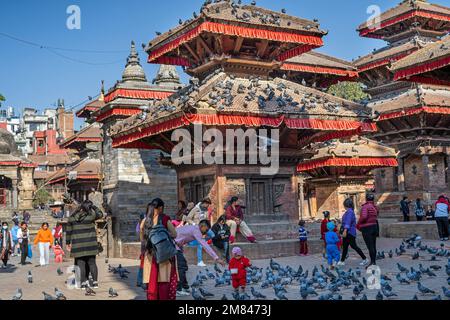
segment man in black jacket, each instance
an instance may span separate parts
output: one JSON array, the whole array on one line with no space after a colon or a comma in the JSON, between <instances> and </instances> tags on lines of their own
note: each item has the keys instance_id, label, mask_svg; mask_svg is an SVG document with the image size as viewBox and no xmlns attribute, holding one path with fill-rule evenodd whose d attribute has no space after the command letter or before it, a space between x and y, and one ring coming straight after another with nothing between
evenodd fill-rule
<instances>
[{"instance_id":1,"label":"man in black jacket","mask_svg":"<svg viewBox=\"0 0 450 320\"><path fill-rule=\"evenodd\" d=\"M404 222L406 222L410 221L409 217L410 211L409 207L410 201L408 201L408 197L406 196L404 196L400 203L400 209L402 213L404 218Z\"/></svg>"},{"instance_id":2,"label":"man in black jacket","mask_svg":"<svg viewBox=\"0 0 450 320\"><path fill-rule=\"evenodd\" d=\"M229 226L226 223L226 217L227 216L224 215L220 216L217 222L213 225L212 230L213 231L215 235L213 239L212 239L214 246L222 250L224 250L224 258L225 256L227 262L229 262L230 258L229 251L229 238L231 234Z\"/></svg>"}]
</instances>

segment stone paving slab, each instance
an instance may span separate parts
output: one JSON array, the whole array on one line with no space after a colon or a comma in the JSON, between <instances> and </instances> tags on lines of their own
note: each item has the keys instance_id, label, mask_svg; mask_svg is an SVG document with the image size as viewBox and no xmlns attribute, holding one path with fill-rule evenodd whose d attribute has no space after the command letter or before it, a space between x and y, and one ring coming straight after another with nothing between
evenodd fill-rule
<instances>
[{"instance_id":1,"label":"stone paving slab","mask_svg":"<svg viewBox=\"0 0 450 320\"><path fill-rule=\"evenodd\" d=\"M38 258L34 257L31 264L26 266L14 265L5 270L0 269L0 299L9 300L15 293L18 287L23 289L23 300L43 300L42 290L53 295L55 286L66 294L68 299L85 300L113 300L108 295L108 290L111 286L118 291L119 295L115 300L146 300L145 292L136 286L136 280L139 262L135 260L125 259L109 259L107 264L104 257L98 258L100 288L96 290L97 296L85 297L84 291L67 289L65 283L67 275L57 276L57 267L64 269L71 265L70 261L57 265L52 261L50 265L45 267L35 267ZM448 259L438 257L439 261L433 262L429 261L431 255L422 251L419 260L412 260L413 250L407 250L407 254L398 257L388 258L379 261L381 272L393 279L391 283L393 290L399 296L389 300L409 300L417 293L419 300L426 300L433 299L433 295L424 296L418 293L416 282L410 285L400 285L394 276L398 271L396 265L398 261L405 267L415 266L416 270L421 262L425 268L435 264L443 266L441 270L435 272L438 277L434 278L423 276L422 284L435 291L444 299L446 299L442 292L441 286L449 288L444 267ZM296 256L276 259L281 265L289 265L296 270L300 264L306 270L311 270L316 265L320 268L320 264L327 264L320 254L303 257ZM232 286L214 288L214 280L207 280L204 288L216 295L213 299L219 299L225 294L231 300ZM383 238L378 240L378 248L386 252L399 246L401 239L387 239ZM108 264L116 267L119 263L129 271L128 279L122 279L117 275L108 272ZM301 300L298 283L286 287L287 291L286 297L291 300ZM360 258L350 249L350 256L344 270L359 268ZM190 265L188 274L189 284L193 281L197 273L205 268ZM259 283L254 287L266 296L269 301L275 298L273 289L261 289ZM269 264L269 259L251 261L254 265L265 269ZM344 299L351 299L353 287L340 291ZM369 299L374 299L377 291L364 290ZM30 285L27 281L27 272L31 270L34 282ZM439 246L440 242L436 241L423 241L423 244ZM18 263L18 258L14 257L10 262L14 264ZM191 296L180 298L180 300L191 300ZM450 242L446 242L446 248L450 250ZM318 291L319 295L327 291ZM207 266L212 270L212 265ZM309 299L317 299L313 297Z\"/></svg>"}]
</instances>

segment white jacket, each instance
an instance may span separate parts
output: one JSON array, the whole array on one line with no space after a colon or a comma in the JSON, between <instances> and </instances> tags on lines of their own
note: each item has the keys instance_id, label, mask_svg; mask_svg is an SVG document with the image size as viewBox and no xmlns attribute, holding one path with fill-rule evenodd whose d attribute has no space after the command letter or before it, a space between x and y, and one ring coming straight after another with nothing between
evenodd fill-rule
<instances>
[{"instance_id":1,"label":"white jacket","mask_svg":"<svg viewBox=\"0 0 450 320\"><path fill-rule=\"evenodd\" d=\"M25 238L29 239L29 232L28 228L25 235L23 234L23 230L20 228L17 233L17 236L19 243L22 243L23 239Z\"/></svg>"}]
</instances>

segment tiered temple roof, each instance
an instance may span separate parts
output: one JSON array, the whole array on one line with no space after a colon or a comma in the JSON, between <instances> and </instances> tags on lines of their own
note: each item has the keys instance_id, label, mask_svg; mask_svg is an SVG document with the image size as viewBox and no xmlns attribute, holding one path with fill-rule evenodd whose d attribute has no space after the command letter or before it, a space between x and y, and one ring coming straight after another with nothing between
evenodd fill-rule
<instances>
[{"instance_id":1,"label":"tiered temple roof","mask_svg":"<svg viewBox=\"0 0 450 320\"><path fill-rule=\"evenodd\" d=\"M358 76L358 71L351 63L319 52L311 51L287 60L282 64L280 70L274 74L282 78L284 75L290 80L310 86L317 87L327 87L339 81L348 81L355 80Z\"/></svg>"},{"instance_id":2,"label":"tiered temple roof","mask_svg":"<svg viewBox=\"0 0 450 320\"><path fill-rule=\"evenodd\" d=\"M183 22L175 28L159 36L150 42L145 48L149 55L148 62L185 66L188 74L203 77L212 69L222 67L226 69L238 70L245 74L251 73L266 74L272 70L279 68L280 62L322 46L322 37L327 33L320 30L318 22L302 19L251 5L242 5L226 1L221 1L217 3L206 3L202 8L200 13L193 19Z\"/></svg>"},{"instance_id":3,"label":"tiered temple roof","mask_svg":"<svg viewBox=\"0 0 450 320\"><path fill-rule=\"evenodd\" d=\"M227 1L212 3L208 1L202 8L201 12L192 20L182 23L176 28L159 36L146 46L150 63L164 63L185 66L187 72L198 77L192 79L190 85L171 96L156 103L151 109L122 121L111 128L114 147L145 148L158 148L169 152L174 145L165 134L177 128L198 124L221 127L280 127L292 137L290 147L296 149L309 142L349 136L366 131L370 132L374 130L369 110L361 105L332 96L322 92L285 79L271 77L274 71L279 70L283 63L322 45L322 37L327 33L321 30L317 22L298 18L252 5L241 5ZM348 76L353 68L342 61L320 54L313 53L306 57L291 60L292 64L317 68L317 64L343 71Z\"/></svg>"},{"instance_id":4,"label":"tiered temple roof","mask_svg":"<svg viewBox=\"0 0 450 320\"><path fill-rule=\"evenodd\" d=\"M91 142L102 142L102 136L100 126L97 122L87 126L78 132L62 142L61 147L64 148L76 149L78 147L78 144L85 144Z\"/></svg>"},{"instance_id":5,"label":"tiered temple roof","mask_svg":"<svg viewBox=\"0 0 450 320\"><path fill-rule=\"evenodd\" d=\"M143 106L147 106L155 101L160 100L169 96L182 87L175 68L171 66L161 66L153 86L148 82L144 70L141 65L135 46L134 41L131 46L131 51L125 68L123 72L122 80L117 82L106 94L104 98L104 106L94 113L97 122L103 122L112 117L119 118L125 118L134 114L140 113L139 107Z\"/></svg>"},{"instance_id":6,"label":"tiered temple roof","mask_svg":"<svg viewBox=\"0 0 450 320\"><path fill-rule=\"evenodd\" d=\"M425 0L403 0L400 4L395 7L384 12L379 16L371 20L360 25L358 29L360 36L381 39L391 42L393 42L416 35L420 35L428 37L434 37L446 35L450 29L450 8L430 3Z\"/></svg>"},{"instance_id":7,"label":"tiered temple roof","mask_svg":"<svg viewBox=\"0 0 450 320\"><path fill-rule=\"evenodd\" d=\"M450 86L450 36L446 36L441 40L426 46L422 49L394 63L391 69L395 74L394 79L396 80L409 81L431 84Z\"/></svg>"},{"instance_id":8,"label":"tiered temple roof","mask_svg":"<svg viewBox=\"0 0 450 320\"><path fill-rule=\"evenodd\" d=\"M297 170L300 172L307 172L313 177L331 176L337 174L349 174L350 172L359 174L366 173L373 169L383 167L395 167L398 165L394 149L375 141L363 138L354 138L348 141L341 141L337 140L318 143L312 145L303 152L312 154L312 158L298 165Z\"/></svg>"},{"instance_id":9,"label":"tiered temple roof","mask_svg":"<svg viewBox=\"0 0 450 320\"><path fill-rule=\"evenodd\" d=\"M92 159L86 158L66 168L59 170L54 174L47 178L46 184L52 184L64 182L65 180L76 181L97 181L101 180L101 163L100 159ZM76 173L76 177L71 177L71 173Z\"/></svg>"},{"instance_id":10,"label":"tiered temple roof","mask_svg":"<svg viewBox=\"0 0 450 320\"><path fill-rule=\"evenodd\" d=\"M202 124L212 126L278 127L283 126L293 129L309 131L300 137L300 139L322 139L329 138L330 132L337 137L351 135L358 131L370 131L374 130L368 110L361 105L282 79L265 80L258 77L242 78L217 71L200 83L194 82L169 98L155 103L150 113L131 117L112 127L110 132L113 137L113 146L118 147L132 147L146 139L154 136L160 145L166 145L163 139L158 138L162 133L191 124ZM149 143L147 147L151 148L153 143Z\"/></svg>"}]
</instances>

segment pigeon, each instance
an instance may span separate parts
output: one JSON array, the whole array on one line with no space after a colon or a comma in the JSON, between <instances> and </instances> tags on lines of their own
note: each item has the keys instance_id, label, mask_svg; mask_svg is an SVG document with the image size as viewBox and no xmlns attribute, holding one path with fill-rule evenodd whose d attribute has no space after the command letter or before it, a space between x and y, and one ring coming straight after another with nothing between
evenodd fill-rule
<instances>
[{"instance_id":1,"label":"pigeon","mask_svg":"<svg viewBox=\"0 0 450 320\"><path fill-rule=\"evenodd\" d=\"M355 286L353 290L353 294L357 297L359 296L362 290L359 288L361 287Z\"/></svg>"},{"instance_id":2,"label":"pigeon","mask_svg":"<svg viewBox=\"0 0 450 320\"><path fill-rule=\"evenodd\" d=\"M118 297L118 294L116 290L111 287L108 292L109 293L109 297L113 298Z\"/></svg>"},{"instance_id":3,"label":"pigeon","mask_svg":"<svg viewBox=\"0 0 450 320\"><path fill-rule=\"evenodd\" d=\"M271 269L276 271L280 269L281 265L280 264L276 262L271 258L270 261L270 267Z\"/></svg>"},{"instance_id":4,"label":"pigeon","mask_svg":"<svg viewBox=\"0 0 450 320\"><path fill-rule=\"evenodd\" d=\"M202 288L199 288L199 290L202 296L207 297L214 297L214 294L213 294Z\"/></svg>"},{"instance_id":5,"label":"pigeon","mask_svg":"<svg viewBox=\"0 0 450 320\"><path fill-rule=\"evenodd\" d=\"M422 285L421 282L418 282L418 290L423 294L435 294L435 291L432 290Z\"/></svg>"},{"instance_id":6,"label":"pigeon","mask_svg":"<svg viewBox=\"0 0 450 320\"><path fill-rule=\"evenodd\" d=\"M266 299L266 296L261 293L257 291L256 290L254 287L251 287L251 294L257 299Z\"/></svg>"},{"instance_id":7,"label":"pigeon","mask_svg":"<svg viewBox=\"0 0 450 320\"><path fill-rule=\"evenodd\" d=\"M437 301L438 301L442 300L440 295L439 295L435 297L430 300Z\"/></svg>"},{"instance_id":8,"label":"pigeon","mask_svg":"<svg viewBox=\"0 0 450 320\"><path fill-rule=\"evenodd\" d=\"M376 296L376 300L380 301L384 299L383 296L383 295L379 290Z\"/></svg>"},{"instance_id":9,"label":"pigeon","mask_svg":"<svg viewBox=\"0 0 450 320\"><path fill-rule=\"evenodd\" d=\"M23 289L19 288L16 293L12 298L12 300L22 300L23 292L22 294L22 290Z\"/></svg>"},{"instance_id":10,"label":"pigeon","mask_svg":"<svg viewBox=\"0 0 450 320\"><path fill-rule=\"evenodd\" d=\"M67 299L63 293L56 288L53 290L55 291L55 295L57 300L67 300Z\"/></svg>"},{"instance_id":11,"label":"pigeon","mask_svg":"<svg viewBox=\"0 0 450 320\"><path fill-rule=\"evenodd\" d=\"M433 270L437 271L441 269L441 266L437 265L431 265L429 268Z\"/></svg>"},{"instance_id":12,"label":"pigeon","mask_svg":"<svg viewBox=\"0 0 450 320\"><path fill-rule=\"evenodd\" d=\"M239 292L236 291L232 293L232 298L233 296L234 300L239 300L240 298Z\"/></svg>"},{"instance_id":13,"label":"pigeon","mask_svg":"<svg viewBox=\"0 0 450 320\"><path fill-rule=\"evenodd\" d=\"M216 262L214 265L214 269L217 273L221 274L223 272L218 266Z\"/></svg>"},{"instance_id":14,"label":"pigeon","mask_svg":"<svg viewBox=\"0 0 450 320\"><path fill-rule=\"evenodd\" d=\"M57 268L57 275L60 276L64 274L64 272L59 268Z\"/></svg>"},{"instance_id":15,"label":"pigeon","mask_svg":"<svg viewBox=\"0 0 450 320\"><path fill-rule=\"evenodd\" d=\"M31 271L28 271L27 279L28 283L33 283L33 277Z\"/></svg>"},{"instance_id":16,"label":"pigeon","mask_svg":"<svg viewBox=\"0 0 450 320\"><path fill-rule=\"evenodd\" d=\"M412 257L413 260L415 260L419 259L420 256L418 251L414 253Z\"/></svg>"},{"instance_id":17,"label":"pigeon","mask_svg":"<svg viewBox=\"0 0 450 320\"><path fill-rule=\"evenodd\" d=\"M85 290L85 295L88 296L96 295L96 292L89 287L87 286Z\"/></svg>"},{"instance_id":18,"label":"pigeon","mask_svg":"<svg viewBox=\"0 0 450 320\"><path fill-rule=\"evenodd\" d=\"M318 300L323 301L329 300L333 298L331 297L334 296L330 293L325 294L321 295L320 295L318 299Z\"/></svg>"},{"instance_id":19,"label":"pigeon","mask_svg":"<svg viewBox=\"0 0 450 320\"><path fill-rule=\"evenodd\" d=\"M448 298L450 298L450 289L444 288L446 287L442 286L443 294Z\"/></svg>"},{"instance_id":20,"label":"pigeon","mask_svg":"<svg viewBox=\"0 0 450 320\"><path fill-rule=\"evenodd\" d=\"M284 293L280 291L276 291L275 294L278 299L283 300L288 300L288 298L283 294Z\"/></svg>"},{"instance_id":21,"label":"pigeon","mask_svg":"<svg viewBox=\"0 0 450 320\"><path fill-rule=\"evenodd\" d=\"M228 300L227 296L224 294L221 299L222 300Z\"/></svg>"},{"instance_id":22,"label":"pigeon","mask_svg":"<svg viewBox=\"0 0 450 320\"><path fill-rule=\"evenodd\" d=\"M219 277L215 279L215 287L217 287L224 286L225 284L225 280L226 279L222 278Z\"/></svg>"},{"instance_id":23,"label":"pigeon","mask_svg":"<svg viewBox=\"0 0 450 320\"><path fill-rule=\"evenodd\" d=\"M44 296L44 300L50 301L51 300L57 300L52 296L43 291L42 293Z\"/></svg>"},{"instance_id":24,"label":"pigeon","mask_svg":"<svg viewBox=\"0 0 450 320\"><path fill-rule=\"evenodd\" d=\"M392 258L393 256L393 252L391 249L388 253L389 258Z\"/></svg>"},{"instance_id":25,"label":"pigeon","mask_svg":"<svg viewBox=\"0 0 450 320\"><path fill-rule=\"evenodd\" d=\"M367 301L368 299L366 294L363 294L360 300L363 301Z\"/></svg>"},{"instance_id":26,"label":"pigeon","mask_svg":"<svg viewBox=\"0 0 450 320\"><path fill-rule=\"evenodd\" d=\"M397 266L400 272L406 272L409 270L405 267L404 267L399 263L397 263Z\"/></svg>"},{"instance_id":27,"label":"pigeon","mask_svg":"<svg viewBox=\"0 0 450 320\"><path fill-rule=\"evenodd\" d=\"M396 296L398 296L398 295L389 290L385 289L387 288L382 287L381 290L384 296L388 298Z\"/></svg>"},{"instance_id":28,"label":"pigeon","mask_svg":"<svg viewBox=\"0 0 450 320\"><path fill-rule=\"evenodd\" d=\"M410 281L402 276L399 272L396 276L396 278L400 283L401 284L408 284L409 286L410 282Z\"/></svg>"},{"instance_id":29,"label":"pigeon","mask_svg":"<svg viewBox=\"0 0 450 320\"><path fill-rule=\"evenodd\" d=\"M206 300L205 297L204 297L194 288L193 287L191 294L195 301L196 300Z\"/></svg>"}]
</instances>

